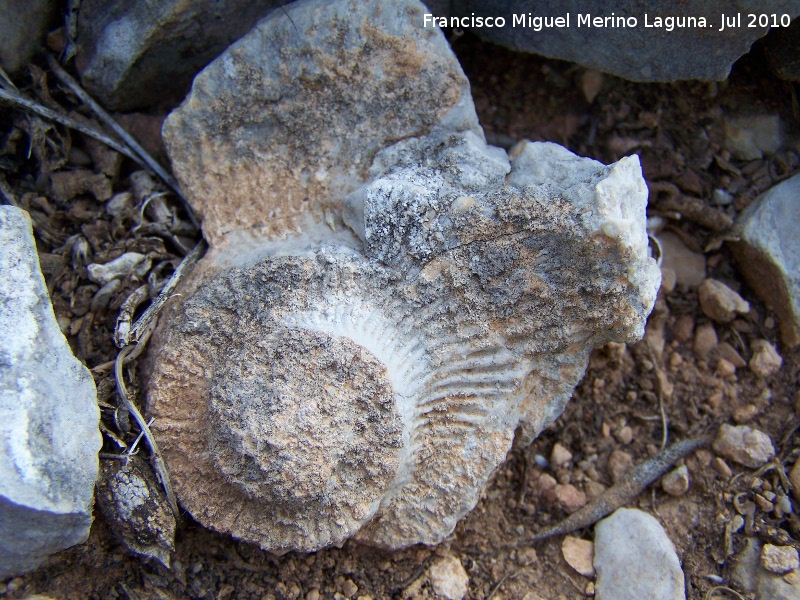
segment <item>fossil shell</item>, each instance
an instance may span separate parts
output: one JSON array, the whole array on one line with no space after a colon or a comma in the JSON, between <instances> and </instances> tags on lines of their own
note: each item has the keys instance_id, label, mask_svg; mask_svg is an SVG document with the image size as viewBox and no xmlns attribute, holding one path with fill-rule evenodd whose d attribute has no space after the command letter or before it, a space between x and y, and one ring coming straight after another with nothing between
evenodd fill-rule
<instances>
[{"instance_id":1,"label":"fossil shell","mask_svg":"<svg viewBox=\"0 0 800 600\"><path fill-rule=\"evenodd\" d=\"M294 98L291 126L256 141L252 115L238 126L241 110L230 93L245 81L274 81L255 72L264 66L247 50L289 26L287 19L264 22L205 71L187 102L169 118L165 132L171 156L191 202L202 209L212 248L181 287L151 341L147 402L179 502L202 524L275 551L311 551L352 538L388 548L439 543L475 504L494 469L502 463L515 437L529 442L560 414L585 369L591 348L610 340L629 342L640 338L659 285L659 269L649 256L645 225L646 188L636 156L608 167L551 143L522 143L511 154L485 145L462 74L440 33L422 32L414 21L425 9L417 2L358 4L364 19L343 33L351 0L335 2L301 2L291 9L291 22L313 40L325 15L351 50L330 52L342 60L341 75L369 53L371 70L387 80L365 88L363 98L337 92L324 100L289 83L290 95L268 93L267 121L287 96ZM331 121L335 133L367 105L372 124L361 148L332 144L327 131L302 124ZM302 178L285 163L291 127L300 128L306 145L329 150L308 156L312 170L325 167L326 179ZM415 90L420 82L435 84L420 63L420 46L435 54L424 64L447 65L442 92L427 109ZM262 152L241 146L245 139L277 160L262 162L258 181L248 181L241 155L263 159ZM330 68L329 53L287 51L312 62L309 74ZM201 160L193 150L211 147L222 161ZM211 104L223 111L210 134ZM268 187L287 173L284 187ZM414 112L396 105L412 101ZM385 131L407 133L387 139ZM274 208L282 218L265 218Z\"/></svg>"}]
</instances>

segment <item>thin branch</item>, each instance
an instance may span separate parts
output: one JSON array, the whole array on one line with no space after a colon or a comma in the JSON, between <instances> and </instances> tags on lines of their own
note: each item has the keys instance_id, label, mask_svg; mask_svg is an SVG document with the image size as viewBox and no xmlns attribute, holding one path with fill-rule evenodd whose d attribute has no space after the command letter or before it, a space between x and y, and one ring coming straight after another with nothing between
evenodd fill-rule
<instances>
[{"instance_id":1,"label":"thin branch","mask_svg":"<svg viewBox=\"0 0 800 600\"><path fill-rule=\"evenodd\" d=\"M199 229L198 224L191 209L176 180L123 128L87 93L79 85L61 66L53 56L48 54L48 63L50 68L62 83L68 86L73 93L83 102L93 110L98 117L118 135L147 165L154 172L180 197L184 204L185 209L193 225Z\"/></svg>"},{"instance_id":2,"label":"thin branch","mask_svg":"<svg viewBox=\"0 0 800 600\"><path fill-rule=\"evenodd\" d=\"M120 351L115 362L115 373L117 388L120 398L127 409L134 417L150 448L153 467L161 482L175 518L180 517L176 498L172 489L165 463L155 440L144 418L139 410L129 397L124 382L122 369L126 356L135 350L136 346L129 346Z\"/></svg>"},{"instance_id":3,"label":"thin branch","mask_svg":"<svg viewBox=\"0 0 800 600\"><path fill-rule=\"evenodd\" d=\"M105 134L72 118L51 109L19 94L0 87L0 99L17 105L31 112L81 132L105 144L111 148L133 160L143 167L148 167L137 155L124 145Z\"/></svg>"},{"instance_id":4,"label":"thin branch","mask_svg":"<svg viewBox=\"0 0 800 600\"><path fill-rule=\"evenodd\" d=\"M150 323L157 315L183 277L202 255L206 247L205 241L201 240L195 246L190 253L186 255L176 269L172 276L157 297L133 325L128 332L118 331L115 335L115 343L120 347L133 343L139 342L140 338Z\"/></svg>"}]
</instances>

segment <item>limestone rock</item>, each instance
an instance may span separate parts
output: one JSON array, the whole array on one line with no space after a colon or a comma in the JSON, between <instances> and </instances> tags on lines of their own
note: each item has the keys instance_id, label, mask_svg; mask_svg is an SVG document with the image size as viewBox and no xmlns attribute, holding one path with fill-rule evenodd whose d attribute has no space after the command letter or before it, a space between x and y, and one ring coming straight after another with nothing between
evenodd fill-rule
<instances>
[{"instance_id":1,"label":"limestone rock","mask_svg":"<svg viewBox=\"0 0 800 600\"><path fill-rule=\"evenodd\" d=\"M433 590L437 596L449 600L462 600L468 591L469 578L460 560L455 556L448 553L432 564L428 571L428 574Z\"/></svg>"},{"instance_id":2,"label":"limestone rock","mask_svg":"<svg viewBox=\"0 0 800 600\"><path fill-rule=\"evenodd\" d=\"M646 598L665 600L685 600L684 576L674 546L664 530L655 518L639 510L622 508L617 510L609 517L599 522L595 528L595 543L594 566L597 573L596 596L597 600L639 600Z\"/></svg>"},{"instance_id":3,"label":"limestone rock","mask_svg":"<svg viewBox=\"0 0 800 600\"><path fill-rule=\"evenodd\" d=\"M800 568L800 561L797 550L791 546L778 546L771 544L765 544L762 548L760 556L761 565L767 570L773 573L784 574Z\"/></svg>"},{"instance_id":4,"label":"limestone rock","mask_svg":"<svg viewBox=\"0 0 800 600\"><path fill-rule=\"evenodd\" d=\"M392 548L439 543L477 502L484 486L517 437L530 441L559 415L584 372L591 349L608 341L629 342L640 339L659 286L659 268L649 255L645 226L646 189L636 156L607 167L551 143L522 143L510 153L485 145L462 72L440 32L413 25L425 7L411 0L391 4L320 0L287 7L291 20L269 16L196 79L192 96L168 120L165 130L175 170L202 216L212 248L183 283L151 341L148 394L155 432L180 502L199 522L274 551L315 550L353 537L365 543ZM303 60L302 71L282 71L262 49L268 43L284 50L285 66ZM298 46L292 23L304 33L307 47ZM227 107L214 115L205 105Z\"/></svg>"},{"instance_id":5,"label":"limestone rock","mask_svg":"<svg viewBox=\"0 0 800 600\"><path fill-rule=\"evenodd\" d=\"M49 0L0 0L0 65L7 73L13 73L25 67L31 59L41 43L41 39L53 14L56 3Z\"/></svg>"},{"instance_id":6,"label":"limestone rock","mask_svg":"<svg viewBox=\"0 0 800 600\"><path fill-rule=\"evenodd\" d=\"M763 544L758 538L748 538L746 546L739 552L735 558L732 574L732 581L739 590L756 594L756 597L773 600L797 600L800 596L800 582L796 578L793 582L788 576L783 576L770 572L763 567L760 560Z\"/></svg>"},{"instance_id":7,"label":"limestone rock","mask_svg":"<svg viewBox=\"0 0 800 600\"><path fill-rule=\"evenodd\" d=\"M593 578L595 574L593 563L594 547L593 542L570 536L565 536L561 545L562 554L566 562L577 572L585 577Z\"/></svg>"},{"instance_id":8,"label":"limestone rock","mask_svg":"<svg viewBox=\"0 0 800 600\"><path fill-rule=\"evenodd\" d=\"M721 323L727 323L731 321L739 314L748 314L750 306L739 294L723 283L714 279L705 279L698 289L698 298L704 314L715 321Z\"/></svg>"},{"instance_id":9,"label":"limestone rock","mask_svg":"<svg viewBox=\"0 0 800 600\"><path fill-rule=\"evenodd\" d=\"M782 357L778 354L777 350L772 344L765 340L755 340L752 345L753 354L748 365L752 372L762 378L770 376L779 370L783 363Z\"/></svg>"},{"instance_id":10,"label":"limestone rock","mask_svg":"<svg viewBox=\"0 0 800 600\"><path fill-rule=\"evenodd\" d=\"M779 319L783 342L791 348L800 344L800 238L797 234L797 225L800 221L800 176L795 176L771 188L763 194L738 217L736 225L742 241L733 245L732 249L741 273L749 285L768 306L775 311Z\"/></svg>"},{"instance_id":11,"label":"limestone rock","mask_svg":"<svg viewBox=\"0 0 800 600\"><path fill-rule=\"evenodd\" d=\"M720 81L726 79L734 62L749 51L753 42L767 33L769 27L749 28L745 15L749 13L764 13L764 4L756 0L742 0L736 3L736 10L726 0L686 0L678 5L668 0L617 0L612 11L604 0L496 0L492 2L477 0L453 0L447 14L457 16L506 17L506 27L472 28L483 39L511 48L575 62L587 67L636 81L673 81L689 79L714 80ZM569 27L550 27L536 31L535 26L513 26L513 15L529 15L542 16L570 16ZM613 26L610 20L604 27L578 25L579 14L594 17L637 17L636 27ZM769 13L787 13L792 19L800 13L800 7L791 0L775 0L769 4ZM719 31L722 25L721 13L730 18L738 12L742 14L741 25ZM689 16L706 18L706 26L680 26L679 20ZM674 17L674 28L668 32L666 21L661 28L653 27L656 17ZM649 27L645 26L645 12L649 19Z\"/></svg>"},{"instance_id":12,"label":"limestone rock","mask_svg":"<svg viewBox=\"0 0 800 600\"><path fill-rule=\"evenodd\" d=\"M29 216L15 207L1 206L0 211L0 311L0 484L0 578L32 570L49 555L87 539L92 518L92 502L101 438L98 428L99 416L95 387L90 373L73 355L57 323L39 266Z\"/></svg>"},{"instance_id":13,"label":"limestone rock","mask_svg":"<svg viewBox=\"0 0 800 600\"><path fill-rule=\"evenodd\" d=\"M168 0L154 3L143 0L83 0L80 5L76 62L84 87L108 108L125 111L177 101L185 94L195 74L224 50L231 43L249 31L253 24L288 0L206 0L187 2Z\"/></svg>"},{"instance_id":14,"label":"limestone rock","mask_svg":"<svg viewBox=\"0 0 800 600\"><path fill-rule=\"evenodd\" d=\"M723 457L734 461L747 467L754 468L761 467L774 457L775 452L772 442L768 436L762 432L745 425L733 426L723 423L713 443L713 448L716 453Z\"/></svg>"}]
</instances>

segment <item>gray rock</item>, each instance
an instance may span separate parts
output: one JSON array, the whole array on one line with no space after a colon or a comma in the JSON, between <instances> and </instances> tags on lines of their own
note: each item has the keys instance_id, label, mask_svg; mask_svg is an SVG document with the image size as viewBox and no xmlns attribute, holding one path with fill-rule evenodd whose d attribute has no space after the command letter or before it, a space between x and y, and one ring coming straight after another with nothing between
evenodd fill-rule
<instances>
[{"instance_id":1,"label":"gray rock","mask_svg":"<svg viewBox=\"0 0 800 600\"><path fill-rule=\"evenodd\" d=\"M586 67L610 73L635 81L671 81L688 79L725 80L734 62L749 50L754 41L767 33L767 27L748 27L747 13L764 13L764 3L758 0L740 0L734 5L725 0L687 0L678 4L669 0L619 0L611 6L602 0L496 0L492 2L477 0L454 0L450 14L460 16L505 17L506 25L502 28L474 28L474 32L484 39L514 49L577 62ZM537 31L532 27L513 26L513 15L529 15L536 16L570 16L569 27L551 27ZM599 27L578 25L579 14L594 17L632 17L637 19L637 27ZM792 18L800 13L800 6L792 0L775 0L769 4L769 13L788 13ZM674 17L676 27L671 31L645 26L645 13L651 26L657 17ZM706 27L679 27L678 20L687 17L706 17ZM741 25L720 30L722 13L729 17L741 13Z\"/></svg>"},{"instance_id":2,"label":"gray rock","mask_svg":"<svg viewBox=\"0 0 800 600\"><path fill-rule=\"evenodd\" d=\"M800 579L786 577L770 572L762 566L760 558L762 552L763 544L758 538L748 538L746 545L736 556L732 573L732 582L739 590L743 590L749 593L755 593L757 598L773 600L800 600Z\"/></svg>"},{"instance_id":3,"label":"gray rock","mask_svg":"<svg viewBox=\"0 0 800 600\"><path fill-rule=\"evenodd\" d=\"M761 467L774 457L775 451L771 439L764 433L745 425L733 426L723 423L713 443L713 449L717 454L747 467L754 468Z\"/></svg>"},{"instance_id":4,"label":"gray rock","mask_svg":"<svg viewBox=\"0 0 800 600\"><path fill-rule=\"evenodd\" d=\"M594 566L597 573L596 596L597 600L640 600L644 598L656 600L685 600L684 576L674 546L659 522L652 516L639 510L620 508L609 517L599 522L595 528L595 543Z\"/></svg>"},{"instance_id":5,"label":"gray rock","mask_svg":"<svg viewBox=\"0 0 800 600\"><path fill-rule=\"evenodd\" d=\"M90 373L73 355L56 321L39 266L29 217L24 211L3 205L0 209L0 309L0 578L34 569L50 554L83 541L87 538L92 520L92 502L94 485L98 472L98 454L101 444L96 390Z\"/></svg>"},{"instance_id":6,"label":"gray rock","mask_svg":"<svg viewBox=\"0 0 800 600\"><path fill-rule=\"evenodd\" d=\"M425 7L416 3L373 2L368 5L353 0L325 6L312 2L299 2L271 14L196 77L189 98L165 120L163 133L176 176L195 211L203 220L204 235L212 246L227 231L247 229L262 235L286 228L287 223L300 227L309 214L326 207L333 198L342 198L367 181L371 164L378 151L395 141L425 135L438 126L454 131L470 130L483 139L474 109L468 82L442 34L435 28L418 27Z\"/></svg>"},{"instance_id":7,"label":"gray rock","mask_svg":"<svg viewBox=\"0 0 800 600\"><path fill-rule=\"evenodd\" d=\"M82 0L80 7L77 64L85 88L111 109L125 111L179 101L184 96L195 74L218 55L231 43L249 31L257 21L288 0L207 0L188 2L173 0L154 2L143 0Z\"/></svg>"},{"instance_id":8,"label":"gray rock","mask_svg":"<svg viewBox=\"0 0 800 600\"><path fill-rule=\"evenodd\" d=\"M797 225L800 221L800 175L796 175L765 192L750 206L740 214L736 224L741 241L733 245L732 249L741 273L749 285L758 295L779 317L782 340L787 346L794 347L800 344L800 236L797 231Z\"/></svg>"},{"instance_id":9,"label":"gray rock","mask_svg":"<svg viewBox=\"0 0 800 600\"><path fill-rule=\"evenodd\" d=\"M7 73L12 73L24 67L30 60L39 47L44 32L53 14L56 3L50 0L0 0L0 65Z\"/></svg>"}]
</instances>

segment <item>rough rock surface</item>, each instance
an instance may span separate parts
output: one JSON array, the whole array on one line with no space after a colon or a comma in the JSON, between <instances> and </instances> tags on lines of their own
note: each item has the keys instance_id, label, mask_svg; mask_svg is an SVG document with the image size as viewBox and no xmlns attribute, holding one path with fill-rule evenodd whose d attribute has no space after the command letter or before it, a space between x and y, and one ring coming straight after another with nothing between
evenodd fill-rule
<instances>
[{"instance_id":1,"label":"rough rock surface","mask_svg":"<svg viewBox=\"0 0 800 600\"><path fill-rule=\"evenodd\" d=\"M609 517L599 522L595 528L595 543L594 566L597 573L596 596L597 600L639 600L646 598L665 600L685 600L684 576L674 546L664 530L655 518L639 510L622 508L617 510Z\"/></svg>"},{"instance_id":2,"label":"rough rock surface","mask_svg":"<svg viewBox=\"0 0 800 600\"><path fill-rule=\"evenodd\" d=\"M256 80L266 58L256 51L264 39L281 40L288 22L271 16L198 77L192 96L166 125L176 173L206 182L207 199L196 184L188 193L204 215L213 247L186 280L153 339L148 397L158 439L180 502L200 523L275 550L313 550L354 537L366 543L393 548L440 542L478 501L483 486L510 449L516 432L529 441L561 413L596 344L639 340L659 286L659 269L649 254L645 226L646 188L636 156L607 167L549 143L521 143L510 155L484 144L463 74L439 32L408 25L425 7L412 1L385 6L344 1L288 7L293 22L317 45L314 31L337 32L320 51L288 47L289 56L306 56L307 85L285 80L286 92L226 78L205 89L226 71ZM234 145L218 130L202 138L209 118L230 126L243 109L229 102L230 117L197 112L238 90L241 104L259 120L276 108L260 94L291 104L293 118L280 127L227 128ZM334 67L353 71L366 82L356 97L348 90L323 88L338 85ZM191 149L215 146L220 162L198 162ZM348 125L366 128L357 136L343 136ZM301 155L311 165L303 168L289 159Z\"/></svg>"},{"instance_id":3,"label":"rough rock surface","mask_svg":"<svg viewBox=\"0 0 800 600\"><path fill-rule=\"evenodd\" d=\"M24 67L30 60L40 44L42 37L51 17L56 3L49 0L0 0L0 65L7 73L13 73Z\"/></svg>"},{"instance_id":4,"label":"rough rock surface","mask_svg":"<svg viewBox=\"0 0 800 600\"><path fill-rule=\"evenodd\" d=\"M783 358L779 355L775 346L766 340L753 340L752 347L753 354L749 363L749 367L753 373L763 378L768 377L778 371L783 363Z\"/></svg>"},{"instance_id":5,"label":"rough rock surface","mask_svg":"<svg viewBox=\"0 0 800 600\"><path fill-rule=\"evenodd\" d=\"M751 468L759 468L773 458L775 452L772 442L768 436L762 432L745 425L733 426L723 423L713 443L713 449L719 455Z\"/></svg>"},{"instance_id":6,"label":"rough rock surface","mask_svg":"<svg viewBox=\"0 0 800 600\"><path fill-rule=\"evenodd\" d=\"M169 0L158 2L119 0L83 0L80 4L78 32L78 53L75 59L85 87L109 108L126 111L160 104L172 100L179 100L186 92L195 74L224 50L227 46L250 30L254 23L287 0L207 0L188 2Z\"/></svg>"},{"instance_id":7,"label":"rough rock surface","mask_svg":"<svg viewBox=\"0 0 800 600\"><path fill-rule=\"evenodd\" d=\"M720 281L713 279L705 279L698 289L698 298L704 314L715 321L721 323L727 323L731 321L739 314L747 314L751 306L735 291Z\"/></svg>"},{"instance_id":8,"label":"rough rock surface","mask_svg":"<svg viewBox=\"0 0 800 600\"><path fill-rule=\"evenodd\" d=\"M733 245L732 250L745 280L766 304L775 311L779 319L783 342L792 348L800 344L800 238L797 234L797 225L800 221L800 176L795 176L775 186L763 194L737 218L741 242Z\"/></svg>"},{"instance_id":9,"label":"rough rock surface","mask_svg":"<svg viewBox=\"0 0 800 600\"><path fill-rule=\"evenodd\" d=\"M732 581L737 589L756 594L756 597L773 600L797 600L800 596L800 583L796 579L794 583L783 576L770 572L763 567L760 561L763 544L758 538L748 538L746 546L737 554L732 574Z\"/></svg>"},{"instance_id":10,"label":"rough rock surface","mask_svg":"<svg viewBox=\"0 0 800 600\"><path fill-rule=\"evenodd\" d=\"M298 2L271 14L196 77L189 97L164 123L164 137L178 180L203 223L204 234L212 246L228 231L251 229L265 236L299 230L308 214L334 210L335 203L369 179L369 170L377 151L396 141L426 134L436 127L459 131L470 130L482 138L466 79L442 34L436 28L422 29L418 23L424 10L421 4L373 2L366 4L354 0L330 3Z\"/></svg>"},{"instance_id":11,"label":"rough rock surface","mask_svg":"<svg viewBox=\"0 0 800 600\"><path fill-rule=\"evenodd\" d=\"M754 41L767 33L767 27L749 28L745 15L749 13L763 13L764 4L756 0L739 0L733 5L725 0L686 0L678 4L669 0L619 0L611 7L602 0L496 0L492 2L477 0L453 0L449 14L459 16L506 17L506 26L502 28L477 28L472 30L486 40L515 49L576 62L584 66L620 76L635 81L672 81L689 79L720 80L726 79L734 62L749 50ZM512 14L540 16L570 16L569 27L551 27L537 31L532 27L512 26ZM578 25L578 14L596 17L637 17L637 27L612 27L609 21L605 27ZM654 28L655 17L689 17L706 17L707 27L676 27L670 32L666 27ZM792 18L800 14L800 7L791 0L776 0L770 3L770 13L788 13ZM721 13L731 17L738 12L742 14L741 27L727 27L721 32ZM645 12L649 18L650 27L645 27Z\"/></svg>"},{"instance_id":12,"label":"rough rock surface","mask_svg":"<svg viewBox=\"0 0 800 600\"><path fill-rule=\"evenodd\" d=\"M33 569L50 554L86 540L92 520L92 501L101 439L98 427L99 414L94 383L88 371L73 355L57 323L39 266L30 220L26 212L3 205L0 209L0 309L0 578Z\"/></svg>"}]
</instances>

